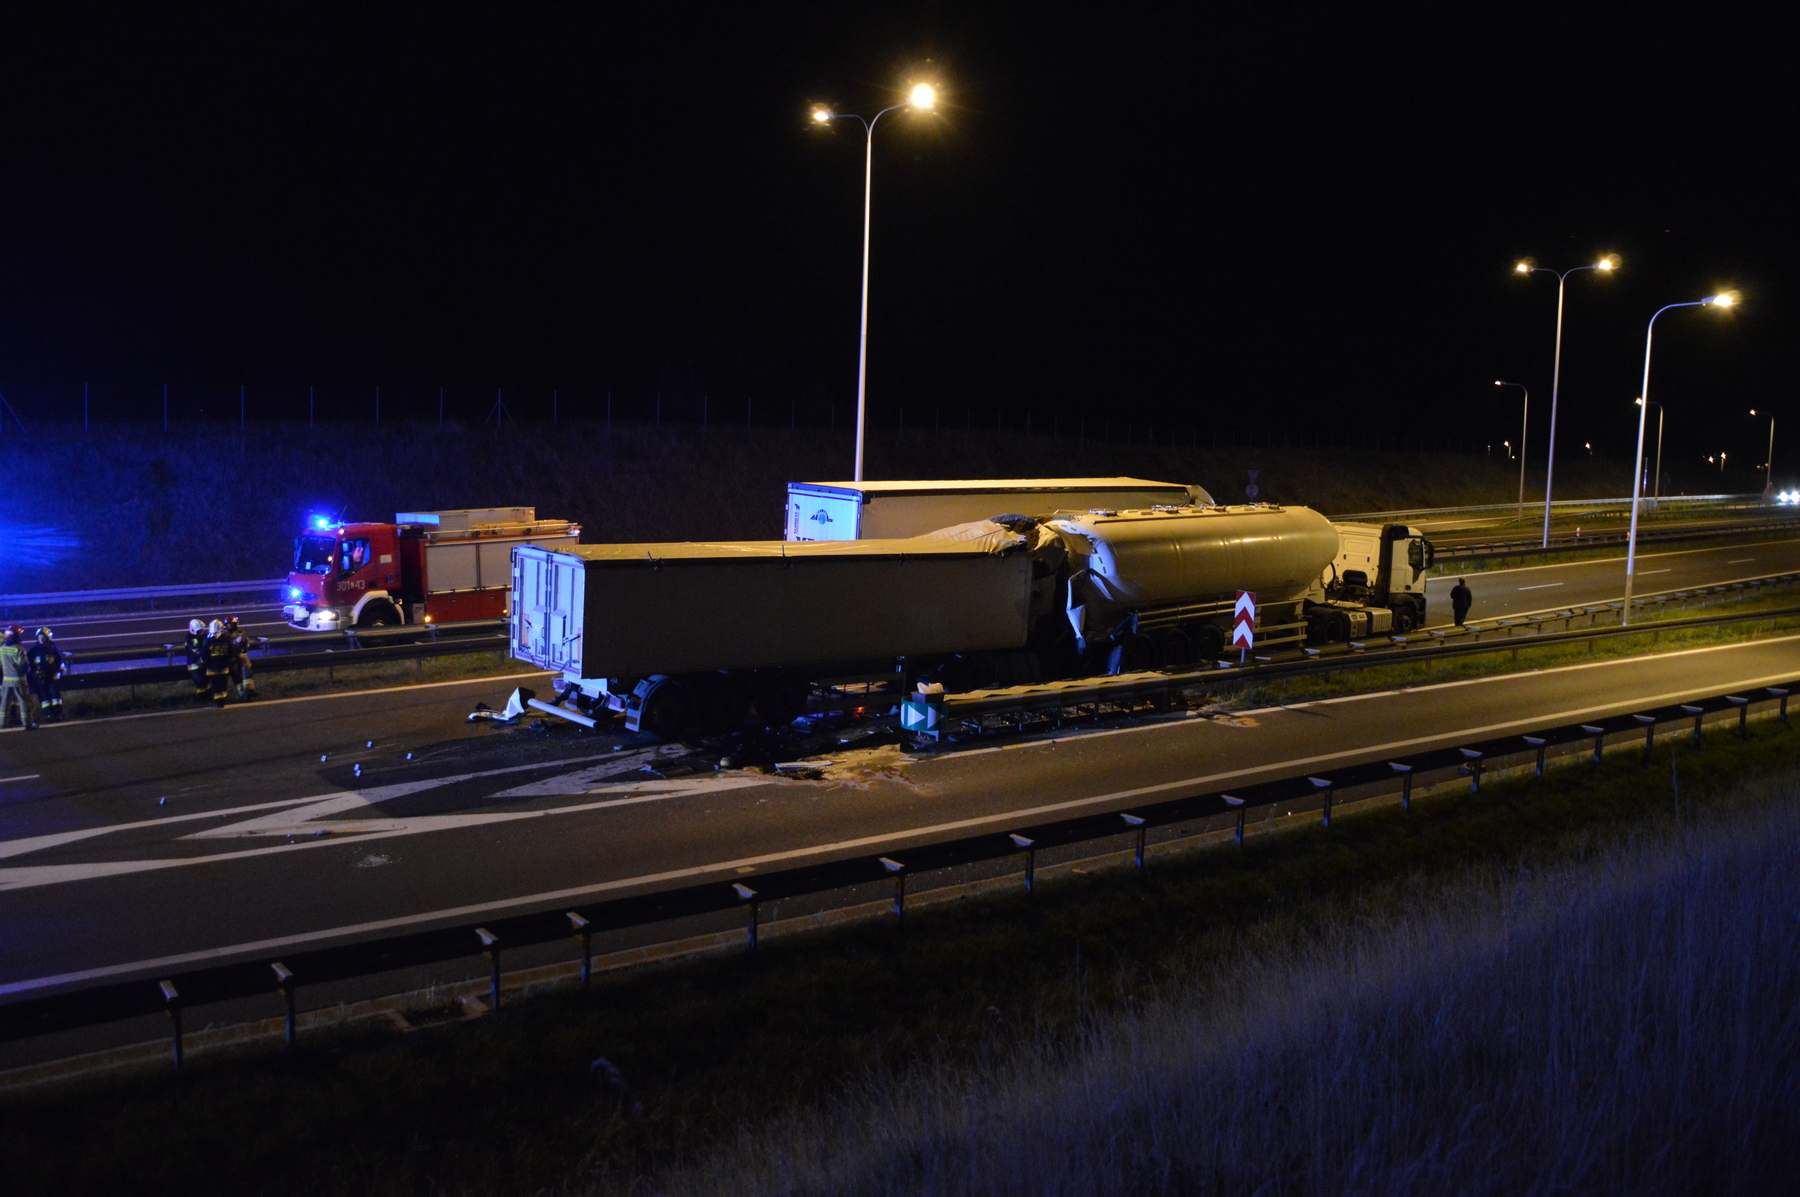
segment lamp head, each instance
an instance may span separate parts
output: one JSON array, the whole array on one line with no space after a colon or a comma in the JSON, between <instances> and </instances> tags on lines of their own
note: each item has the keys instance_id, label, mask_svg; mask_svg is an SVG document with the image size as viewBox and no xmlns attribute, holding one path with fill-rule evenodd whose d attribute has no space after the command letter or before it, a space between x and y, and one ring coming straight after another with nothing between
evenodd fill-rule
<instances>
[{"instance_id":1,"label":"lamp head","mask_svg":"<svg viewBox=\"0 0 1800 1197\"><path fill-rule=\"evenodd\" d=\"M910 90L908 100L909 106L915 110L928 111L935 107L937 99L936 87L932 84L922 82L914 85Z\"/></svg>"},{"instance_id":2,"label":"lamp head","mask_svg":"<svg viewBox=\"0 0 1800 1197\"><path fill-rule=\"evenodd\" d=\"M1739 303L1739 295L1735 292L1722 292L1706 299L1702 303L1722 308L1729 308Z\"/></svg>"},{"instance_id":3,"label":"lamp head","mask_svg":"<svg viewBox=\"0 0 1800 1197\"><path fill-rule=\"evenodd\" d=\"M1609 272L1617 268L1619 263L1617 258L1612 255L1605 255L1595 263L1595 268L1601 271Z\"/></svg>"},{"instance_id":4,"label":"lamp head","mask_svg":"<svg viewBox=\"0 0 1800 1197\"><path fill-rule=\"evenodd\" d=\"M830 108L819 104L812 109L811 117L814 122L821 125L830 123L834 115Z\"/></svg>"},{"instance_id":5,"label":"lamp head","mask_svg":"<svg viewBox=\"0 0 1800 1197\"><path fill-rule=\"evenodd\" d=\"M1522 275L1529 274L1533 268L1533 262L1529 259L1522 259L1516 263L1514 268L1515 272Z\"/></svg>"}]
</instances>

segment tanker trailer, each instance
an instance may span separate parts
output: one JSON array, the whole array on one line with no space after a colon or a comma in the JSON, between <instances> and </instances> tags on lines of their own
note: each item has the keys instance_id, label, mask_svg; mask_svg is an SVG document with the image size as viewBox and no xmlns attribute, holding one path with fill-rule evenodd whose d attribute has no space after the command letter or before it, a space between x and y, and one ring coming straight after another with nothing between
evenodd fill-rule
<instances>
[{"instance_id":1,"label":"tanker trailer","mask_svg":"<svg viewBox=\"0 0 1800 1197\"><path fill-rule=\"evenodd\" d=\"M895 670L899 662L927 665L967 654L1024 650L1034 622L1057 622L1053 581L1034 569L1033 536L985 521L925 537L851 541L522 546L513 558L512 656L561 673L565 697L573 686L583 707L623 712L628 728L670 737L692 727L724 731L743 725L754 703L759 720L780 726L801 715L813 680Z\"/></svg>"},{"instance_id":2,"label":"tanker trailer","mask_svg":"<svg viewBox=\"0 0 1800 1197\"><path fill-rule=\"evenodd\" d=\"M1338 531L1324 516L1308 508L1260 504L1256 505L1058 515L1047 522L1069 552L1066 613L1087 672L1132 672L1153 668L1180 669L1217 658L1228 639L1237 591L1252 591L1258 598L1258 646L1300 642L1306 631L1305 610L1310 597L1323 598L1319 580L1340 552Z\"/></svg>"}]
</instances>

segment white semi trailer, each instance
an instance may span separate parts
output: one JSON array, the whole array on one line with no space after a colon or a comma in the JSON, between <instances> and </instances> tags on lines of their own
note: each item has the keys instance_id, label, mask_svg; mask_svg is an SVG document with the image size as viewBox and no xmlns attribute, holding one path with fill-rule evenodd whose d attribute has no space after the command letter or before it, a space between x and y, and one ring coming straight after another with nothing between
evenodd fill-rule
<instances>
[{"instance_id":1,"label":"white semi trailer","mask_svg":"<svg viewBox=\"0 0 1800 1197\"><path fill-rule=\"evenodd\" d=\"M1385 578L1391 606L1376 610L1366 600L1378 589L1366 576L1356 592L1338 528L1310 508L1254 505L1092 511L1037 519L980 520L915 537L842 541L522 547L513 554L512 655L559 674L587 708L621 711L631 729L672 736L694 726L720 731L742 725L753 707L760 720L781 725L800 715L813 681L882 671L941 681L952 691L1142 669L1191 667L1220 653L1238 589L1257 592L1261 643L1290 643L1415 625L1423 610L1423 566ZM1429 548L1411 528L1377 528L1376 553L1428 562Z\"/></svg>"},{"instance_id":2,"label":"white semi trailer","mask_svg":"<svg viewBox=\"0 0 1800 1197\"><path fill-rule=\"evenodd\" d=\"M788 491L784 538L790 541L875 539L917 536L945 527L1012 513L1041 517L1055 512L1082 512L1097 508L1118 510L1212 505L1213 499L1202 487L1124 477L1081 478L830 482L791 482Z\"/></svg>"}]
</instances>

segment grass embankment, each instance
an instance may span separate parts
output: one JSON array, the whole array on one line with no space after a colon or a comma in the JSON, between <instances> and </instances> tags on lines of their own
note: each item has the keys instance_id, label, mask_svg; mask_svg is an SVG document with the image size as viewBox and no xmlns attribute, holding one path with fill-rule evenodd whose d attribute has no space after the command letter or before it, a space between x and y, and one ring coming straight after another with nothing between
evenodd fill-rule
<instances>
[{"instance_id":1,"label":"grass embankment","mask_svg":"<svg viewBox=\"0 0 1800 1197\"><path fill-rule=\"evenodd\" d=\"M398 661L335 665L329 673L323 668L260 674L255 677L258 701L518 674L531 671L528 665L492 652ZM64 692L68 718L89 718L133 712L186 709L206 705L195 697L191 682L184 680L170 683L144 684L133 687L99 687ZM234 689L230 702L238 704Z\"/></svg>"},{"instance_id":2,"label":"grass embankment","mask_svg":"<svg viewBox=\"0 0 1800 1197\"><path fill-rule=\"evenodd\" d=\"M1145 877L1109 869L1053 879L1035 897L996 895L915 910L902 930L886 920L766 942L763 952L599 978L591 992L550 993L472 1023L410 1033L317 1035L295 1051L197 1059L185 1074L116 1079L0 1098L0 1150L13 1192L230 1190L243 1193L659 1191L653 1177L738 1139L786 1150L769 1126L794 1139L788 1192L821 1191L807 1153L838 1151L839 1192L882 1191L975 1191L1090 1191L1097 1174L1023 1169L970 1128L963 1148L942 1133L947 1077L969 1077L967 1111L999 1135L1019 1126L1058 1129L1060 1140L1020 1135L1047 1167L1078 1156L1116 1169L1134 1191L1225 1185L1260 1167L1285 1182L1267 1191L1336 1191L1354 1125L1328 1120L1317 1105L1338 1080L1305 1060L1361 1063L1344 1094L1392 1135L1372 1142L1385 1160L1412 1148L1396 1127L1443 1134L1398 1187L1458 1191L1459 1168L1492 1160L1489 1129L1532 1131L1540 1122L1510 1116L1544 1086L1611 1099L1620 1077L1673 1103L1714 1101L1717 1038L1696 1035L1618 981L1640 973L1571 943L1570 968L1585 959L1619 973L1595 1001L1684 1052L1624 1056L1596 1089L1579 1081L1612 1022L1590 1020L1567 1072L1543 1074L1541 1053L1513 1051L1480 1019L1463 1028L1454 992L1439 1002L1431 983L1509 975L1522 1029L1541 1044L1547 1017L1586 1005L1585 973L1554 972L1561 932L1521 940L1509 964L1494 965L1489 932L1435 954L1373 949L1375 961L1411 960L1412 972L1329 972L1363 927L1445 907L1471 876L1512 878L1568 868L1575 892L1618 871L1590 863L1622 839L1734 813L1787 800L1800 760L1800 732L1769 722L1743 742L1728 734L1665 742L1647 767L1636 754L1420 799L1409 817L1390 805L1339 818L1329 830L1296 816L1246 846L1153 857ZM1134 1010L1176 998L1182 1006L1221 1001L1228 1013L1173 1035L1163 1078L1080 1090L1073 1073L1044 1082L1049 1108L1033 1114L1013 1078L1135 1035ZM1761 959L1714 957L1694 963L1749 986L1718 1017L1741 1020L1796 995L1762 988ZM1257 1017L1239 1016L1267 957L1324 971ZM1447 1028L1415 1036L1391 1064L1358 1013L1386 993L1410 1002L1379 1027ZM1725 1028L1756 1049L1729 1058L1795 1074L1793 1043L1740 1020ZM1191 1093L1210 1086L1244 1105L1242 1147L1206 1126ZM704 1189L750 1192L777 1166L766 1156L731 1163ZM1764 1075L1740 1076L1744 1101L1726 1111L1758 1147ZM859 1120L884 1117L882 1091L908 1111L889 1141L859 1139ZM1635 1110L1601 1101L1583 1125L1629 1135ZM1288 1105L1268 1105L1254 1088L1259 1060L1290 1084ZM1224 1057L1215 1081L1206 1050L1223 1028L1255 1050ZM1791 939L1794 885L1784 880L1769 911ZM1639 1159L1658 1159L1660 1121L1638 1147ZM1712 1134L1715 1108L1694 1106L1695 1133ZM1608 1139L1587 1160L1601 1169L1621 1158ZM1421 1059L1461 1089L1407 1071ZM1113 1156L1093 1147L1110 1125L1120 1130ZM1738 937L1720 945L1760 953L1763 941ZM1537 1143L1519 1139L1514 1152L1535 1161ZM1671 750L1679 754L1679 802L1672 787ZM1530 1004L1538 992L1562 995L1540 1010ZM1163 1152L1172 1164L1159 1173L1144 1170ZM838 1124L822 1143L816 1118Z\"/></svg>"},{"instance_id":3,"label":"grass embankment","mask_svg":"<svg viewBox=\"0 0 1800 1197\"><path fill-rule=\"evenodd\" d=\"M815 430L565 425L482 428L404 426L257 427L245 434L226 428L111 428L0 440L0 460L16 497L0 504L0 527L23 548L9 559L0 592L13 593L269 578L286 573L295 532L311 513L343 511L349 518L387 519L400 510L520 505L583 524L587 542L780 538L787 481L840 479L850 474L851 435ZM981 478L1128 475L1204 484L1222 501L1240 499L1252 468L1263 500L1310 505L1329 512L1502 502L1516 492L1517 476L1501 459L1450 454L1279 448L1194 448L975 431L908 432L874 429L867 449L869 478ZM1559 496L1614 497L1629 480L1629 467L1583 458L1559 466ZM1695 484L1718 485L1710 474Z\"/></svg>"}]
</instances>

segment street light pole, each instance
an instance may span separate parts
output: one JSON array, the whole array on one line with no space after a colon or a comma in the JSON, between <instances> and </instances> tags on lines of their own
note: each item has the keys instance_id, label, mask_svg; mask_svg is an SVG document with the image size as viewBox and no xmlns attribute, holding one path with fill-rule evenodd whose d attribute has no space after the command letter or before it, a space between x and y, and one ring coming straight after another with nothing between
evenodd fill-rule
<instances>
[{"instance_id":1,"label":"street light pole","mask_svg":"<svg viewBox=\"0 0 1800 1197\"><path fill-rule=\"evenodd\" d=\"M1558 299L1553 370L1552 401L1546 475L1546 485L1542 544L1545 549L1549 547L1556 425L1558 412L1561 346L1566 278L1571 274L1585 270L1611 271L1617 268L1618 260L1615 256L1609 255L1591 265L1575 267L1561 272L1537 266L1528 259L1518 262L1514 271L1522 276L1537 272L1551 273L1558 278Z\"/></svg>"},{"instance_id":2,"label":"street light pole","mask_svg":"<svg viewBox=\"0 0 1800 1197\"><path fill-rule=\"evenodd\" d=\"M1772 489L1772 457L1775 426L1775 420L1773 414L1769 412L1769 433L1767 454L1765 464L1765 495ZM1758 414L1755 408L1748 413L1754 416Z\"/></svg>"},{"instance_id":3,"label":"street light pole","mask_svg":"<svg viewBox=\"0 0 1800 1197\"><path fill-rule=\"evenodd\" d=\"M911 89L907 101L881 110L872 118L837 112L822 106L813 109L812 116L816 124L825 125L835 120L856 120L864 126L866 136L865 159L864 220L863 229L856 434L855 439L854 481L863 481L866 423L866 377L872 201L872 162L874 129L881 117L900 108L927 112L936 106L936 87L928 83L919 83Z\"/></svg>"},{"instance_id":4,"label":"street light pole","mask_svg":"<svg viewBox=\"0 0 1800 1197\"><path fill-rule=\"evenodd\" d=\"M1499 387L1516 386L1521 390L1523 397L1523 406L1520 451L1520 471L1518 501L1518 518L1523 519L1523 501L1525 482L1529 405L1529 391L1523 384L1513 383L1496 380L1494 386Z\"/></svg>"},{"instance_id":5,"label":"street light pole","mask_svg":"<svg viewBox=\"0 0 1800 1197\"><path fill-rule=\"evenodd\" d=\"M1663 435L1666 410L1661 403L1651 402L1649 406L1656 406L1659 412L1658 432L1655 459L1655 466L1652 479L1653 485L1652 510L1659 510L1660 496L1660 465L1663 443ZM1646 401L1640 396L1635 402L1641 405Z\"/></svg>"},{"instance_id":6,"label":"street light pole","mask_svg":"<svg viewBox=\"0 0 1800 1197\"><path fill-rule=\"evenodd\" d=\"M1640 412L1633 474L1634 481L1628 540L1627 564L1621 626L1627 625L1630 619L1635 567L1635 552L1642 484L1642 464L1648 405L1648 384L1654 327L1657 318L1666 311L1684 307L1711 305L1726 309L1736 303L1736 297L1727 292L1701 300L1667 305L1653 314L1647 327L1643 379L1639 404Z\"/></svg>"}]
</instances>

